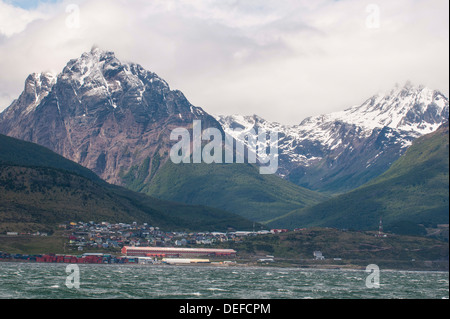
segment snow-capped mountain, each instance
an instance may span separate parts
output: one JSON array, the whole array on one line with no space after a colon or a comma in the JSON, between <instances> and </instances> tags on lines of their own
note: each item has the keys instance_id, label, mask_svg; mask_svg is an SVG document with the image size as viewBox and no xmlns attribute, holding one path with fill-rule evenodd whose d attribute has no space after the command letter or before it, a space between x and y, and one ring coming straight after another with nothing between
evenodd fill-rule
<instances>
[{"instance_id":1,"label":"snow-capped mountain","mask_svg":"<svg viewBox=\"0 0 450 319\"><path fill-rule=\"evenodd\" d=\"M170 89L169 84L157 75L133 63L121 63L113 53L94 48L76 59L70 60L59 74L44 73L31 75L26 79L23 93L0 116L0 133L42 145L92 170L108 182L118 184L143 184L151 179L164 161L168 158L169 149L173 144L169 137L172 129L179 127L192 128L193 120L201 120L203 128L214 127L240 139L234 129L239 128L248 131L252 128L278 132L279 162L277 174L299 185L315 190L342 192L359 186L388 169L392 163L402 155L414 139L437 129L449 116L448 98L437 91L408 84L402 87L398 86L385 94L378 94L361 104L339 112L307 118L298 125L289 126L267 121L257 116L222 116L215 119L200 108L192 105L180 91Z\"/></svg>"},{"instance_id":2,"label":"snow-capped mountain","mask_svg":"<svg viewBox=\"0 0 450 319\"><path fill-rule=\"evenodd\" d=\"M449 118L449 107L448 98L438 91L421 86L414 86L408 83L404 87L397 86L389 92L375 95L363 103L343 111L307 118L298 125L289 126L267 121L256 115L250 116L235 115L216 117L227 133L238 139L242 139L239 130L247 131L263 129L267 131L277 131L279 135L279 175L305 187L333 192L342 192L359 186L388 169L392 162L402 155L415 138L434 131Z\"/></svg>"},{"instance_id":3,"label":"snow-capped mountain","mask_svg":"<svg viewBox=\"0 0 450 319\"><path fill-rule=\"evenodd\" d=\"M19 116L24 116L28 114L36 108L44 98L48 95L56 81L56 75L47 72L45 73L34 73L29 75L25 82L25 86L23 92L18 99L13 102L13 104L2 113L0 114L0 118L9 119Z\"/></svg>"},{"instance_id":4,"label":"snow-capped mountain","mask_svg":"<svg viewBox=\"0 0 450 319\"><path fill-rule=\"evenodd\" d=\"M303 121L300 126L305 127L321 123L335 121L347 122L368 130L383 127L387 127L410 132L414 135L419 136L435 131L439 127L443 120L448 117L448 98L438 91L421 86L415 87L408 82L404 87L398 87L385 94L378 94L369 99L361 105L355 106L346 110L325 115L309 118Z\"/></svg>"},{"instance_id":5,"label":"snow-capped mountain","mask_svg":"<svg viewBox=\"0 0 450 319\"><path fill-rule=\"evenodd\" d=\"M184 210L178 213L192 214L192 218L203 218L205 213L211 214L208 206L243 216L257 222L272 219L295 209L323 201L327 196L299 187L272 175L260 175L259 170L251 165L210 165L206 164L176 165L171 162L169 156L175 142L169 139L174 128L184 128L193 133L194 120L200 120L203 129L217 128L224 137L223 128L218 121L198 107L193 106L180 91L171 90L167 82L137 64L120 62L113 53L94 48L68 63L58 75L34 74L27 78L24 91L0 116L0 133L42 145L79 164L92 170L104 180L163 200L199 205L198 210ZM166 210L165 204L157 202L158 209ZM223 225L231 225L222 217ZM217 210L217 218L222 214Z\"/></svg>"},{"instance_id":6,"label":"snow-capped mountain","mask_svg":"<svg viewBox=\"0 0 450 319\"><path fill-rule=\"evenodd\" d=\"M200 108L192 105L179 90L171 90L167 83L157 75L133 63L121 63L113 53L94 48L89 52L83 53L80 57L69 61L60 74L55 75L47 73L30 75L26 80L24 91L0 116L0 133L42 145L92 170L105 180L111 183L121 184L124 178L150 178L156 171L163 160L168 158L168 149L173 144L169 138L171 129L178 127L191 127L194 120L201 120L209 127L221 128L219 123Z\"/></svg>"}]
</instances>

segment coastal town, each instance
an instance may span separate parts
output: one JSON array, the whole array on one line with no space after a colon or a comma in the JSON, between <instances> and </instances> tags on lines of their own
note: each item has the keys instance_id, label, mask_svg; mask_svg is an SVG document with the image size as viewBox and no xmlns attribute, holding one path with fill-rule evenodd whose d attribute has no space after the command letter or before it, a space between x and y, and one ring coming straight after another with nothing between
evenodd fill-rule
<instances>
[{"instance_id":1,"label":"coastal town","mask_svg":"<svg viewBox=\"0 0 450 319\"><path fill-rule=\"evenodd\" d=\"M242 231L232 230L225 232L186 232L164 231L159 228L146 224L131 223L87 222L64 222L58 225L58 232L63 233L66 239L64 245L64 254L43 253L38 255L12 254L0 251L0 261L12 260L21 261L55 262L90 263L155 263L159 262L172 263L179 261L194 263L209 263L209 259L188 259L184 258L172 259L162 257L199 257L203 256L214 257L236 257L236 251L211 248L204 247L216 247L218 243L243 241L245 237L284 233L290 231L286 229L277 229L253 231ZM22 233L16 232L7 232L5 237L47 237L52 235L45 232ZM155 247L158 253L145 253L139 254L126 252L138 247L147 248Z\"/></svg>"},{"instance_id":2,"label":"coastal town","mask_svg":"<svg viewBox=\"0 0 450 319\"><path fill-rule=\"evenodd\" d=\"M28 262L94 264L130 263L135 264L204 264L222 266L266 266L339 269L346 268L361 269L375 260L379 266L391 269L436 270L448 270L448 242L437 239L413 236L405 236L384 232L380 224L379 230L359 231L330 228L314 228L247 230L228 229L224 232L206 231L202 232L174 231L163 229L152 225L133 222L127 223L69 221L55 226L52 232L5 232L0 234L0 262ZM431 245L433 249L425 248Z\"/></svg>"},{"instance_id":3,"label":"coastal town","mask_svg":"<svg viewBox=\"0 0 450 319\"><path fill-rule=\"evenodd\" d=\"M64 224L60 224L58 227L65 230L68 235L67 249L82 251L91 248L104 249L115 248L120 249L125 246L144 246L167 247L189 247L201 245L210 245L222 242L233 241L237 242L248 236L253 236L273 234L289 231L286 229L277 229L253 231L237 231L235 230L227 232L186 232L164 231L157 227L151 226L145 223L141 224L134 222L130 224L122 223L112 223L106 222L96 223L92 222L72 222Z\"/></svg>"}]
</instances>

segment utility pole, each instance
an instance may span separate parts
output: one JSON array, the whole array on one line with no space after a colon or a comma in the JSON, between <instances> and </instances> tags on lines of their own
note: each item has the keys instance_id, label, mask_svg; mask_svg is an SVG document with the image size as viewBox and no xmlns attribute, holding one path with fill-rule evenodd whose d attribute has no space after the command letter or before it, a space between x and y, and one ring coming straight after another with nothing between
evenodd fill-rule
<instances>
[{"instance_id":1,"label":"utility pole","mask_svg":"<svg viewBox=\"0 0 450 319\"><path fill-rule=\"evenodd\" d=\"M382 217L380 216L379 228L378 233L376 236L377 237L386 237L386 236L383 232Z\"/></svg>"}]
</instances>

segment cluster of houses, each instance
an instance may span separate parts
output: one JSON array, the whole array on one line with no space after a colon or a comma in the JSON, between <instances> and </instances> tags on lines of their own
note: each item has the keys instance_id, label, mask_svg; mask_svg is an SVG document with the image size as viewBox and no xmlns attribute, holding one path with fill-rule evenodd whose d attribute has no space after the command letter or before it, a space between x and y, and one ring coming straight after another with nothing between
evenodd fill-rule
<instances>
[{"instance_id":1,"label":"cluster of houses","mask_svg":"<svg viewBox=\"0 0 450 319\"><path fill-rule=\"evenodd\" d=\"M59 225L59 228L67 231L68 240L67 249L82 251L89 248L100 249L106 249L110 248L116 250L129 246L136 247L181 247L185 246L190 247L201 245L205 246L217 243L231 241L237 242L244 240L245 237L262 235L277 234L289 232L289 229L277 229L254 231L207 232L169 232L160 230L159 227L154 227L147 224L139 224L135 222L130 224L124 223L112 223L106 222L96 223L91 221L89 222L70 222ZM47 236L47 233L34 233L20 234L16 232L8 232L6 236L34 235L32 236ZM313 256L315 260L326 260L321 251L314 251ZM268 257L257 261L266 263L274 261L273 256L265 256ZM298 228L293 231L300 231L305 230L305 228ZM334 258L334 260L341 260L341 258Z\"/></svg>"},{"instance_id":2,"label":"cluster of houses","mask_svg":"<svg viewBox=\"0 0 450 319\"><path fill-rule=\"evenodd\" d=\"M210 232L171 232L163 231L156 227L151 226L145 223L143 224L131 223L133 224L119 223L114 224L107 222L96 223L92 222L72 222L58 226L69 231L68 246L81 251L88 247L105 249L110 248L121 248L125 246L146 246L169 247L177 247L199 245L209 245L220 242L231 241L239 241L248 236L252 236L272 234L289 231L278 229L255 231Z\"/></svg>"}]
</instances>

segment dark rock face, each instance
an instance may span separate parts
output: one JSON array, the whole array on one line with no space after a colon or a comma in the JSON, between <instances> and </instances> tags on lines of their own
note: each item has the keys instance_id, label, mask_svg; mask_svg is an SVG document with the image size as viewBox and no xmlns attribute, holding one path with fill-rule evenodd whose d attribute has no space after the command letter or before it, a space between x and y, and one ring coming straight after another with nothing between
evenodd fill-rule
<instances>
[{"instance_id":1,"label":"dark rock face","mask_svg":"<svg viewBox=\"0 0 450 319\"><path fill-rule=\"evenodd\" d=\"M121 176L125 175L134 166L140 167L145 162L149 162L146 172L140 172L150 178L153 158L157 157L158 166L167 159L172 142L169 138L172 129L178 127L192 128L193 120L201 120L204 126L221 128L220 124L200 108L191 105L180 91L171 90L166 82L155 74L144 69L138 64L123 64L111 53L92 48L91 52L85 53L79 58L70 61L59 75L55 76L48 74L33 74L27 78L24 91L16 101L0 115L0 133L42 145L92 170L105 180L115 184L122 184Z\"/></svg>"}]
</instances>

